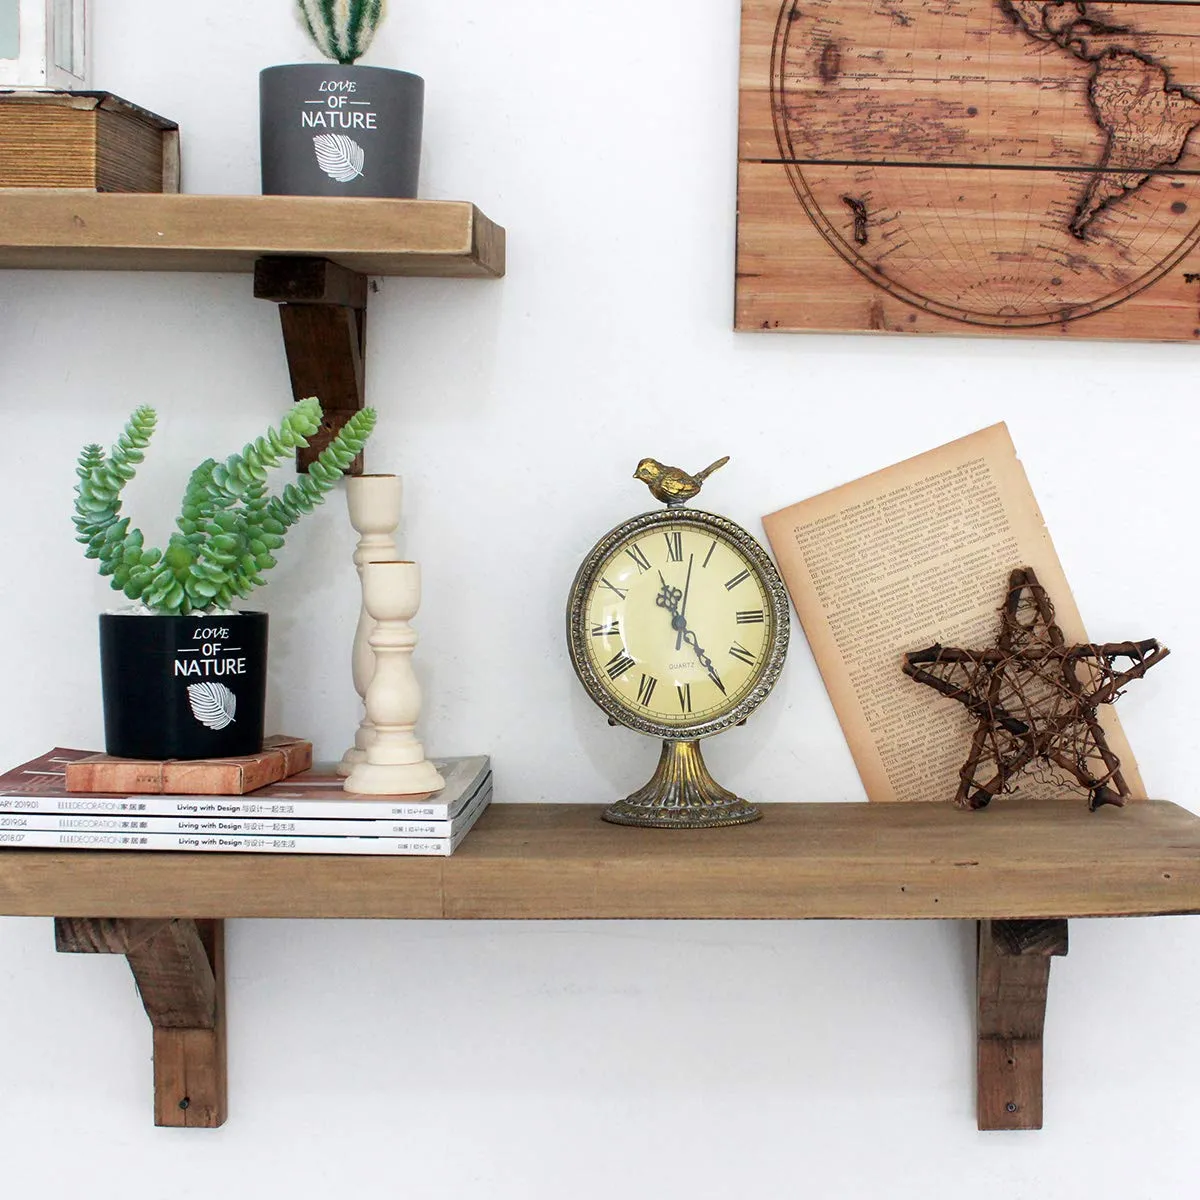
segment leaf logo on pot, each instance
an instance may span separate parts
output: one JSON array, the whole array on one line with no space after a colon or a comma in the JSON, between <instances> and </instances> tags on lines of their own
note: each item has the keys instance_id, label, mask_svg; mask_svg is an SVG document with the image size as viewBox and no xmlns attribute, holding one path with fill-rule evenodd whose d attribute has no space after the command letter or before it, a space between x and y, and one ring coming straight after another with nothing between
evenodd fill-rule
<instances>
[{"instance_id":1,"label":"leaf logo on pot","mask_svg":"<svg viewBox=\"0 0 1200 1200\"><path fill-rule=\"evenodd\" d=\"M343 134L321 134L312 138L318 163L323 172L336 181L346 183L363 175L363 169L365 154L364 148L348 136Z\"/></svg>"},{"instance_id":2,"label":"leaf logo on pot","mask_svg":"<svg viewBox=\"0 0 1200 1200\"><path fill-rule=\"evenodd\" d=\"M187 687L189 702L193 715L201 724L210 729L219 730L223 729L233 722L237 703L236 695L226 686L220 683L207 682L192 684Z\"/></svg>"}]
</instances>

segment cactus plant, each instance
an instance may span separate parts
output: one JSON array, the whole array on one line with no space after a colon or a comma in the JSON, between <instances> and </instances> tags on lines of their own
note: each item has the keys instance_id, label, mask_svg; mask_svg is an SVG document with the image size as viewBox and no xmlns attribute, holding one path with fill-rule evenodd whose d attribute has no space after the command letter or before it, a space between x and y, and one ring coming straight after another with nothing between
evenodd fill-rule
<instances>
[{"instance_id":1,"label":"cactus plant","mask_svg":"<svg viewBox=\"0 0 1200 1200\"><path fill-rule=\"evenodd\" d=\"M352 65L366 52L385 13L385 0L296 0L297 13L302 24L319 51L327 57L343 65Z\"/></svg>"},{"instance_id":2,"label":"cactus plant","mask_svg":"<svg viewBox=\"0 0 1200 1200\"><path fill-rule=\"evenodd\" d=\"M323 500L360 451L375 425L376 411L365 408L352 416L307 471L275 496L267 496L267 471L308 441L320 426L323 410L315 397L297 402L277 426L221 463L209 458L196 467L187 484L179 516L165 551L146 547L143 533L120 514L122 490L142 460L156 423L156 411L148 405L136 409L107 455L98 444L85 445L78 459L74 523L78 541L86 544L85 557L99 560L100 575L111 576L112 587L155 612L175 615L226 607L264 583L261 573L277 563L272 553L283 545L286 530Z\"/></svg>"}]
</instances>

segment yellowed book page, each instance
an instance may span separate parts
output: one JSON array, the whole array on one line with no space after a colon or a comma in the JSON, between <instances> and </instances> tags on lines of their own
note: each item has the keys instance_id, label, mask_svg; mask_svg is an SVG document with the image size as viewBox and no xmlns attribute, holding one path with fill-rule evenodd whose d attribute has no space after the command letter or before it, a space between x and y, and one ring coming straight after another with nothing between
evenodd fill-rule
<instances>
[{"instance_id":1,"label":"yellowed book page","mask_svg":"<svg viewBox=\"0 0 1200 1200\"><path fill-rule=\"evenodd\" d=\"M1010 570L1032 566L1055 606L1057 621L1069 643L1089 640L1059 560L1006 426L1001 423L764 517L762 522L871 801L943 801L953 799L977 722L959 705L901 674L901 655L935 644L973 649L995 645ZM1134 798L1146 797L1133 755L1112 706L1101 706L1100 720ZM1013 780L1023 795L1086 794L1066 773L1035 764Z\"/></svg>"}]
</instances>

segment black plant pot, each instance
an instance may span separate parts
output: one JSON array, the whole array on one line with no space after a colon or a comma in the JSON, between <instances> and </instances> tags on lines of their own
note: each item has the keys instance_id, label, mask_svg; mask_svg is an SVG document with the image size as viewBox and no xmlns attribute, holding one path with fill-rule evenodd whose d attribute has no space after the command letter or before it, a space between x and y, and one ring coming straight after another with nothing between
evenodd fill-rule
<instances>
[{"instance_id":1,"label":"black plant pot","mask_svg":"<svg viewBox=\"0 0 1200 1200\"><path fill-rule=\"evenodd\" d=\"M273 66L260 72L260 145L263 194L285 195L414 198L417 194L423 114L424 81L417 75L387 68L309 64Z\"/></svg>"},{"instance_id":2,"label":"black plant pot","mask_svg":"<svg viewBox=\"0 0 1200 1200\"><path fill-rule=\"evenodd\" d=\"M236 756L256 753L262 749L265 701L268 615L255 612L220 617L108 614L100 615L100 653L106 752L112 756L147 759L192 759Z\"/></svg>"}]
</instances>

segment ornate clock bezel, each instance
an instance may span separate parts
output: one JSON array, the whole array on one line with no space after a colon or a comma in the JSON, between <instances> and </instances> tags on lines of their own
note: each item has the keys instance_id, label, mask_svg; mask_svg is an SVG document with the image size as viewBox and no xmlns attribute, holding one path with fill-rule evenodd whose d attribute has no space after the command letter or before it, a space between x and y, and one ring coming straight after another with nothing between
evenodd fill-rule
<instances>
[{"instance_id":1,"label":"ornate clock bezel","mask_svg":"<svg viewBox=\"0 0 1200 1200\"><path fill-rule=\"evenodd\" d=\"M748 531L724 516L678 505L642 513L615 526L596 543L579 567L571 586L567 609L567 637L573 669L590 697L611 720L635 731L669 741L693 741L719 732L744 721L769 695L782 669L790 640L790 601L784 584L766 550ZM687 724L669 724L649 718L627 708L606 688L587 653L587 623L585 618L588 596L603 564L621 543L662 525L681 524L716 533L735 547L758 576L770 604L774 624L768 650L751 688L723 714Z\"/></svg>"}]
</instances>

